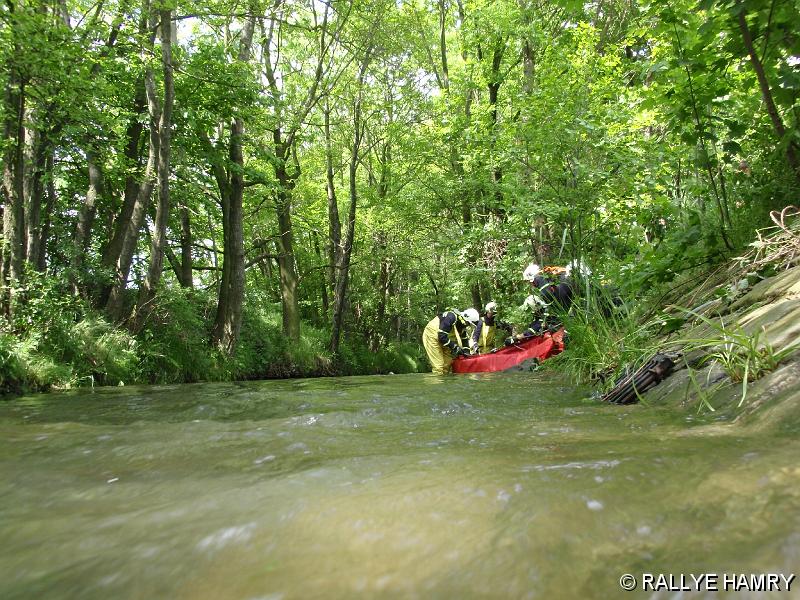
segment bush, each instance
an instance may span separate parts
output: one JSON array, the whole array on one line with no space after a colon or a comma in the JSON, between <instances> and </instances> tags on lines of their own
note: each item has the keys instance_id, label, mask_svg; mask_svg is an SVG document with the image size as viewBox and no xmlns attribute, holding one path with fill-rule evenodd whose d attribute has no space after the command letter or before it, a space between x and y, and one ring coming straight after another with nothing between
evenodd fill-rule
<instances>
[{"instance_id":1,"label":"bush","mask_svg":"<svg viewBox=\"0 0 800 600\"><path fill-rule=\"evenodd\" d=\"M567 372L575 381L583 383L590 381L610 382L628 365L637 363L650 357L655 351L653 344L655 336L662 324L660 320L641 320L636 311L620 310L608 311L604 302L586 302L578 299L570 314L564 316L563 323L568 334L567 351L543 363L549 368Z\"/></svg>"},{"instance_id":2,"label":"bush","mask_svg":"<svg viewBox=\"0 0 800 600\"><path fill-rule=\"evenodd\" d=\"M139 379L138 367L139 363L137 340L128 332L114 327L100 317L91 316L73 326L69 349L73 355L68 359L78 380L89 378L94 384L105 385L116 385L134 382Z\"/></svg>"},{"instance_id":3,"label":"bush","mask_svg":"<svg viewBox=\"0 0 800 600\"><path fill-rule=\"evenodd\" d=\"M85 385L114 385L143 382L172 383L223 380L417 372L425 368L420 344L392 342L373 352L365 339L358 337L344 338L336 358L328 350L330 330L303 323L300 341L290 344L283 334L280 306L266 300L256 292L250 292L243 307L243 323L237 351L233 357L226 356L209 343L217 298L200 290L168 288L158 292L141 330L135 335L125 328L111 324L99 313L52 278L34 273L25 292L26 300L15 313L13 323L6 323L7 332L0 333L0 393L17 393Z\"/></svg>"},{"instance_id":4,"label":"bush","mask_svg":"<svg viewBox=\"0 0 800 600\"><path fill-rule=\"evenodd\" d=\"M10 335L6 333L0 333L0 396L12 393L18 393L22 390L22 386L25 376L25 370L16 353L15 344L15 339Z\"/></svg>"},{"instance_id":5,"label":"bush","mask_svg":"<svg viewBox=\"0 0 800 600\"><path fill-rule=\"evenodd\" d=\"M180 288L170 288L159 291L153 302L153 307L138 336L141 377L151 383L174 383L232 379L234 372L232 365L228 364L218 351L209 345L210 327L208 315L213 309L213 299L204 293L195 290Z\"/></svg>"}]
</instances>

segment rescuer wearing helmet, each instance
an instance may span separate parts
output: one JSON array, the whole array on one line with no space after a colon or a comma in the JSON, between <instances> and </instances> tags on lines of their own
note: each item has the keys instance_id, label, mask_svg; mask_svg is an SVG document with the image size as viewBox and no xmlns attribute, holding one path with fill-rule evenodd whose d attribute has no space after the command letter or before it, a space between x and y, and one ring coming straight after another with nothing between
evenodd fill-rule
<instances>
[{"instance_id":1,"label":"rescuer wearing helmet","mask_svg":"<svg viewBox=\"0 0 800 600\"><path fill-rule=\"evenodd\" d=\"M450 372L452 360L456 357L463 354L469 354L469 350L463 345L467 338L467 326L476 327L480 319L478 311L473 308L469 308L463 311L449 310L433 318L425 327L422 338L423 344L432 367L432 372L438 374L445 374Z\"/></svg>"},{"instance_id":2,"label":"rescuer wearing helmet","mask_svg":"<svg viewBox=\"0 0 800 600\"><path fill-rule=\"evenodd\" d=\"M484 354L493 351L495 347L496 328L511 329L510 325L502 322L497 319L497 306L496 302L492 301L486 304L483 314L473 332L470 345L472 352Z\"/></svg>"},{"instance_id":3,"label":"rescuer wearing helmet","mask_svg":"<svg viewBox=\"0 0 800 600\"><path fill-rule=\"evenodd\" d=\"M530 315L530 323L523 333L506 339L504 344L509 345L532 336L538 335L547 329L552 329L560 325L560 320L556 313L566 313L572 304L573 292L570 284L562 279L566 270L562 267L547 267L543 269L534 263L530 263L523 273L523 279L531 284L533 293L526 298L521 308Z\"/></svg>"}]
</instances>

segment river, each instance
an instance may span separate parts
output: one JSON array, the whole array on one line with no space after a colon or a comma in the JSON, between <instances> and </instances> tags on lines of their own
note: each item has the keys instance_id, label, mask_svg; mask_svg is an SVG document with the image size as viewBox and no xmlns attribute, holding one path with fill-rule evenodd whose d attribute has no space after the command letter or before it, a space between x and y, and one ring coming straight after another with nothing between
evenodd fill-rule
<instances>
[{"instance_id":1,"label":"river","mask_svg":"<svg viewBox=\"0 0 800 600\"><path fill-rule=\"evenodd\" d=\"M658 406L607 406L589 398L589 389L570 386L551 375L520 373L471 376L403 375L147 387L105 388L30 396L0 403L0 598L143 598L274 600L294 598L609 598L621 596L620 575L632 573L640 585L630 597L675 598L683 592L674 590L641 591L643 574L718 574L735 573L791 573L800 569L800 443L795 431L754 431L721 420Z\"/></svg>"}]
</instances>

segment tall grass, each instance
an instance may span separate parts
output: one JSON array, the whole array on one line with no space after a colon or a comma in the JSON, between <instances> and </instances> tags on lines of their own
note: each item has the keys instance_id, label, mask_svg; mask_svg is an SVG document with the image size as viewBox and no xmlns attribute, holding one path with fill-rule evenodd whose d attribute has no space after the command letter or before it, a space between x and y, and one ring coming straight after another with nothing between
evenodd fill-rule
<instances>
[{"instance_id":1,"label":"tall grass","mask_svg":"<svg viewBox=\"0 0 800 600\"><path fill-rule=\"evenodd\" d=\"M757 330L752 334L747 332L737 325L727 326L721 318L717 321L708 318L691 309L678 308L681 312L694 317L709 327L710 333L701 337L681 337L672 344L682 347L684 351L702 350L706 352L699 365L718 365L734 383L741 383L741 396L737 406L741 407L746 400L749 383L776 369L782 362L798 349L797 343L789 345L777 351L768 341L762 339L763 330Z\"/></svg>"},{"instance_id":2,"label":"tall grass","mask_svg":"<svg viewBox=\"0 0 800 600\"><path fill-rule=\"evenodd\" d=\"M643 363L657 351L656 335L663 323L659 318L642 321L638 311L624 305L612 308L611 298L602 290L589 297L579 298L569 313L561 316L567 335L567 351L547 361L544 365L562 372L578 383L599 382L605 387L611 387L611 382L628 367Z\"/></svg>"}]
</instances>

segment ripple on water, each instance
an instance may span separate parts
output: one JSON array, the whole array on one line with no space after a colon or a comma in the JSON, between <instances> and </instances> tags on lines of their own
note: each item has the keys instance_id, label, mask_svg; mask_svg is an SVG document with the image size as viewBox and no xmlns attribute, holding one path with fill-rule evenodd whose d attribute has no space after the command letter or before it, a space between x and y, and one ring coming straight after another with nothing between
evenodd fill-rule
<instances>
[{"instance_id":1,"label":"ripple on water","mask_svg":"<svg viewBox=\"0 0 800 600\"><path fill-rule=\"evenodd\" d=\"M0 583L0 597L87 598L171 597L198 600L260 600L363 597L481 598L486 597L616 597L618 573L682 568L689 563L750 572L799 563L800 535L790 526L798 519L800 471L795 471L800 441L774 436L733 437L719 429L701 438L666 435L686 428L682 420L642 406L631 410L585 403L571 390L542 385L536 398L530 393L537 379L520 373L520 377L473 378L414 377L253 383L147 389L145 395L114 391L37 399L33 408L21 402L0 403L0 477L7 482L0 532L4 547L0 571L15 574ZM630 435L631 424L643 425L636 435Z\"/></svg>"},{"instance_id":2,"label":"ripple on water","mask_svg":"<svg viewBox=\"0 0 800 600\"><path fill-rule=\"evenodd\" d=\"M247 524L228 527L219 530L211 534L200 540L197 545L197 549L201 551L215 551L220 550L231 544L244 543L251 539L256 528L256 523L252 522Z\"/></svg>"},{"instance_id":3,"label":"ripple on water","mask_svg":"<svg viewBox=\"0 0 800 600\"><path fill-rule=\"evenodd\" d=\"M539 472L555 470L583 470L581 469L597 470L617 467L622 461L616 460L603 460L584 462L573 462L561 464L549 465L529 465L523 466L520 470L523 472Z\"/></svg>"}]
</instances>

